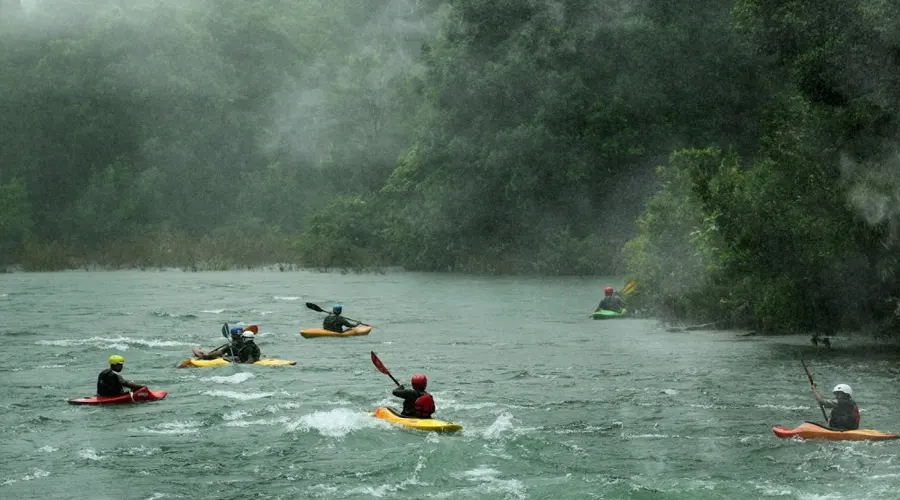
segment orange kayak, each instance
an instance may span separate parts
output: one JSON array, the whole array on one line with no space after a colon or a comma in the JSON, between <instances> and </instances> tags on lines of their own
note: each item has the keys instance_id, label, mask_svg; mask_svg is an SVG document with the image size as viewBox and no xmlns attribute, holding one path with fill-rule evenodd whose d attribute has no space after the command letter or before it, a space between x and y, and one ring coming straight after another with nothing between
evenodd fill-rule
<instances>
[{"instance_id":1,"label":"orange kayak","mask_svg":"<svg viewBox=\"0 0 900 500\"><path fill-rule=\"evenodd\" d=\"M301 336L305 338L330 337L347 337L368 335L372 329L372 326L361 324L342 333L328 330L321 328L312 328L304 329L300 331Z\"/></svg>"},{"instance_id":2,"label":"orange kayak","mask_svg":"<svg viewBox=\"0 0 900 500\"><path fill-rule=\"evenodd\" d=\"M876 441L897 439L900 438L897 434L889 433L885 433L872 429L863 429L843 431L832 430L815 423L809 422L804 422L794 429L776 426L772 429L776 436L783 439L798 437L802 439L815 439L837 441Z\"/></svg>"}]
</instances>

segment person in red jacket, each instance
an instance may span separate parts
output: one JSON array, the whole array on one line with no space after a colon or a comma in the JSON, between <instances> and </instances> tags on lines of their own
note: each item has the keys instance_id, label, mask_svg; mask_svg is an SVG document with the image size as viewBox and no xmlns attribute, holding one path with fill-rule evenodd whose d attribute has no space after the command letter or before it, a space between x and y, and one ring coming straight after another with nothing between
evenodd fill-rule
<instances>
[{"instance_id":1,"label":"person in red jacket","mask_svg":"<svg viewBox=\"0 0 900 500\"><path fill-rule=\"evenodd\" d=\"M425 375L420 373L412 376L411 381L412 389L408 389L401 385L393 390L393 395L404 400L403 409L401 413L401 417L416 418L430 418L435 411L435 406L433 398L426 390L427 384L427 379Z\"/></svg>"}]
</instances>

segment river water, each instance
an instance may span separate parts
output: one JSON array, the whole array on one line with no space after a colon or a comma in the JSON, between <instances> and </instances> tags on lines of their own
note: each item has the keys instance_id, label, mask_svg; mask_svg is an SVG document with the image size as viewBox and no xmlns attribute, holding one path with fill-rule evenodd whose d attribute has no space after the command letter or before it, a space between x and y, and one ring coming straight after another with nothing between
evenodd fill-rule
<instances>
[{"instance_id":1,"label":"river water","mask_svg":"<svg viewBox=\"0 0 900 500\"><path fill-rule=\"evenodd\" d=\"M860 339L838 339L833 352L810 345L805 337L757 338L721 331L669 333L652 319L589 320L608 280L477 277L405 273L353 275L266 271L191 273L173 271L77 272L0 275L0 352L4 361L0 376L0 499L355 499L359 498L528 499L896 499L900 490L900 442L862 443L807 442L776 439L770 426L822 420L798 359L806 358L823 390L843 381L853 386L865 427L898 432L896 386L900 373L892 353L865 347ZM394 383L371 365L369 354L373 349L399 380L425 371L441 417L465 426L458 435L436 435L398 428L367 415L367 410L398 403L389 395ZM213 347L223 343L219 328L223 322L259 324L258 344L266 356L298 361L291 367L232 366L200 369L176 369L194 345ZM66 399L94 394L96 377L112 353L124 354L127 378L171 393L163 402L113 407L70 406ZM375 325L369 337L303 340L298 330L321 325L322 315L303 307L306 300L327 307L338 300L346 315Z\"/></svg>"}]
</instances>

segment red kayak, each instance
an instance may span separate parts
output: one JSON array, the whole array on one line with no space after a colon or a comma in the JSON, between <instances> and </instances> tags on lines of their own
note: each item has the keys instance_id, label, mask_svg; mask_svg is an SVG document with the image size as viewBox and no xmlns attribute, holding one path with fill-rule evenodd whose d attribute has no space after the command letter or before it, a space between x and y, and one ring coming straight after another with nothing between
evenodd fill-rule
<instances>
[{"instance_id":1,"label":"red kayak","mask_svg":"<svg viewBox=\"0 0 900 500\"><path fill-rule=\"evenodd\" d=\"M167 396L168 392L164 390L153 391L145 388L118 396L111 397L93 396L68 400L68 404L79 405L125 404L138 403L162 400Z\"/></svg>"}]
</instances>

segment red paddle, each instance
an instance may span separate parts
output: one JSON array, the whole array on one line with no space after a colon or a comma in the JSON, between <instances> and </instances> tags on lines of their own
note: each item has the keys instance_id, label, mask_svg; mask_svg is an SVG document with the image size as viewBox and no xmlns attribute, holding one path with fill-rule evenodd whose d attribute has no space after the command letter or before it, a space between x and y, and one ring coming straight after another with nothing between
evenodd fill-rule
<instances>
[{"instance_id":1,"label":"red paddle","mask_svg":"<svg viewBox=\"0 0 900 500\"><path fill-rule=\"evenodd\" d=\"M397 386L401 385L392 375L389 371L383 364L374 351L371 351L371 358L372 362L379 371L387 375L394 381Z\"/></svg>"},{"instance_id":2,"label":"red paddle","mask_svg":"<svg viewBox=\"0 0 900 500\"><path fill-rule=\"evenodd\" d=\"M815 384L811 375L804 361L801 358L801 364L802 364L812 388L815 389ZM826 423L827 425L828 420L823 404L819 404L821 410Z\"/></svg>"}]
</instances>

